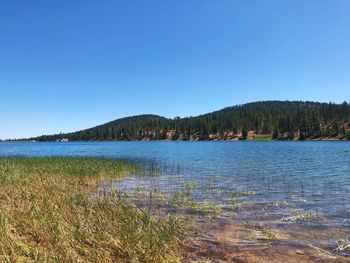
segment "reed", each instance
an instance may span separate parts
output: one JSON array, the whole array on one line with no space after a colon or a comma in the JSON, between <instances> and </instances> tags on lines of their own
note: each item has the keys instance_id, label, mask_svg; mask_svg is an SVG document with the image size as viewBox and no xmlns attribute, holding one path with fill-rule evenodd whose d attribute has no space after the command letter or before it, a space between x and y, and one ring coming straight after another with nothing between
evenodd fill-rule
<instances>
[{"instance_id":1,"label":"reed","mask_svg":"<svg viewBox=\"0 0 350 263\"><path fill-rule=\"evenodd\" d=\"M179 262L181 259L183 232L181 224L175 217L169 216L159 217L139 208L131 201L118 195L100 195L98 190L102 182L119 178L140 169L124 161L83 158L6 158L0 160L0 262Z\"/></svg>"}]
</instances>

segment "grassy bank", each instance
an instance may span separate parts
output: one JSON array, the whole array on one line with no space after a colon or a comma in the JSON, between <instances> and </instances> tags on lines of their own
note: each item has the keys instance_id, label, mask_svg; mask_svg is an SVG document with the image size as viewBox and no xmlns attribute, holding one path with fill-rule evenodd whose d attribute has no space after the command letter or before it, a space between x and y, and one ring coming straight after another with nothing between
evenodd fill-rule
<instances>
[{"instance_id":1,"label":"grassy bank","mask_svg":"<svg viewBox=\"0 0 350 263\"><path fill-rule=\"evenodd\" d=\"M270 134L256 134L255 133L254 138L253 140L262 141L267 141L272 140L272 135Z\"/></svg>"},{"instance_id":2,"label":"grassy bank","mask_svg":"<svg viewBox=\"0 0 350 263\"><path fill-rule=\"evenodd\" d=\"M171 217L165 218L155 217L144 211L137 208L134 204L115 196L107 196L101 197L96 194L101 182L120 177L133 171L135 167L123 161L116 161L96 159L68 158L6 158L0 160L0 262L178 262L181 258L181 227L175 218Z\"/></svg>"}]
</instances>

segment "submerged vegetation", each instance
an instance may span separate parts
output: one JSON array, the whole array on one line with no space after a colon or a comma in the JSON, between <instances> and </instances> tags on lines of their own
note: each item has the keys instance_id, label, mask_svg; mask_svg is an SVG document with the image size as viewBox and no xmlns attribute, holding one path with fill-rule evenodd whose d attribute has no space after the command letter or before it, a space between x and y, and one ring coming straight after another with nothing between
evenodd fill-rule
<instances>
[{"instance_id":1,"label":"submerged vegetation","mask_svg":"<svg viewBox=\"0 0 350 263\"><path fill-rule=\"evenodd\" d=\"M143 140L243 140L247 139L256 140L269 140L273 139L286 140L307 140L323 138L332 139L350 139L350 105L346 102L341 104L294 101L263 101L228 107L221 110L199 116L182 118L178 117L171 119L155 115L141 115L119 119L96 127L72 133L41 136L30 140L45 141L98 141Z\"/></svg>"},{"instance_id":2,"label":"submerged vegetation","mask_svg":"<svg viewBox=\"0 0 350 263\"><path fill-rule=\"evenodd\" d=\"M301 222L316 221L320 221L324 220L324 217L321 215L317 213L313 212L305 212L303 213L298 213L294 215L285 217L284 216L281 220L285 222Z\"/></svg>"},{"instance_id":3,"label":"submerged vegetation","mask_svg":"<svg viewBox=\"0 0 350 263\"><path fill-rule=\"evenodd\" d=\"M182 193L176 193L173 198L171 204L176 206L177 207L181 208L188 209L193 212L197 213L208 214L219 214L221 211L220 207L217 203L209 201L200 201L194 200L191 196L180 194Z\"/></svg>"},{"instance_id":4,"label":"submerged vegetation","mask_svg":"<svg viewBox=\"0 0 350 263\"><path fill-rule=\"evenodd\" d=\"M350 255L350 242L347 238L345 239L341 239L337 241L338 245L336 249L335 250L335 251L346 255Z\"/></svg>"},{"instance_id":5,"label":"submerged vegetation","mask_svg":"<svg viewBox=\"0 0 350 263\"><path fill-rule=\"evenodd\" d=\"M160 217L138 208L129 200L113 195L102 196L98 195L98 189L102 181L118 178L124 175L135 171L136 167L123 161L77 158L6 158L0 160L0 262L177 262L181 260L182 234L181 225L175 217Z\"/></svg>"}]
</instances>

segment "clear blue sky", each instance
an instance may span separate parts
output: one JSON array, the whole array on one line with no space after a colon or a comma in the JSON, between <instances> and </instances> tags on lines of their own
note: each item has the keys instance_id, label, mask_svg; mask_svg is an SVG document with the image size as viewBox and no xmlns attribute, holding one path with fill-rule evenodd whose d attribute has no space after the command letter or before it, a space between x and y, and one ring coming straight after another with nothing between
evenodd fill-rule
<instances>
[{"instance_id":1,"label":"clear blue sky","mask_svg":"<svg viewBox=\"0 0 350 263\"><path fill-rule=\"evenodd\" d=\"M260 100L308 100L341 102L350 99L350 0L275 0L237 1L233 0L125 1L92 1L88 0L74 1L30 1L2 0L0 7L0 138L24 137L83 129L121 117L145 113L153 113L169 117L195 115L219 109L227 106Z\"/></svg>"}]
</instances>

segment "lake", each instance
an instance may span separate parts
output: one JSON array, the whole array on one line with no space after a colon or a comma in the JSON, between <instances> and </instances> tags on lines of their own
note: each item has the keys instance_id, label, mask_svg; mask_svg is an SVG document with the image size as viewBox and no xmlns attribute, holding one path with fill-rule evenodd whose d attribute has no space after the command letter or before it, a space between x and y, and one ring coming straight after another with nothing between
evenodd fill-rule
<instances>
[{"instance_id":1,"label":"lake","mask_svg":"<svg viewBox=\"0 0 350 263\"><path fill-rule=\"evenodd\" d=\"M284 142L172 142L158 141L160 142L103 142L35 143L0 143L0 157L17 156L83 156L125 159L139 163L146 168L146 176L123 179L117 186L125 189L139 187L145 187L156 189L161 192L175 193L190 184L193 197L199 200L203 199L224 204L231 201L231 197L239 193L243 199L258 208L267 203L282 204L288 203L289 207L315 212L323 215L333 224L349 224L350 212L350 142L302 142L296 141ZM278 212L281 216L291 214L288 209L282 209Z\"/></svg>"}]
</instances>

